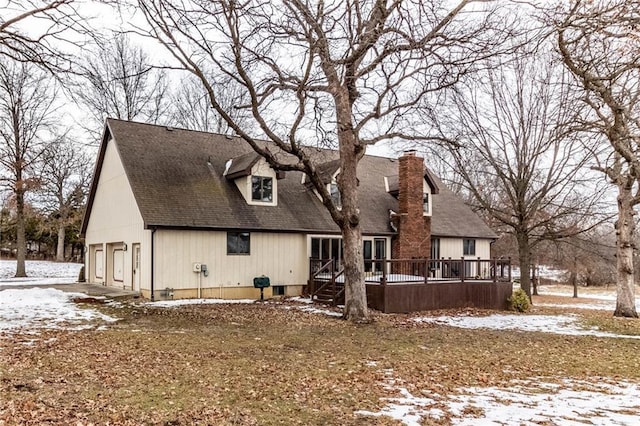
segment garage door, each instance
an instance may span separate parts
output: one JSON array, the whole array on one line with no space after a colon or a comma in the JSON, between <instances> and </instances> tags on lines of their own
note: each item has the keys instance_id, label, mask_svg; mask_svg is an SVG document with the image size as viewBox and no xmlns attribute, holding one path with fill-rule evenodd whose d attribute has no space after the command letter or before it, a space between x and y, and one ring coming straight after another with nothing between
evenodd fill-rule
<instances>
[{"instance_id":1,"label":"garage door","mask_svg":"<svg viewBox=\"0 0 640 426\"><path fill-rule=\"evenodd\" d=\"M122 283L124 280L124 251L121 249L114 249L113 254L113 279L115 282Z\"/></svg>"}]
</instances>

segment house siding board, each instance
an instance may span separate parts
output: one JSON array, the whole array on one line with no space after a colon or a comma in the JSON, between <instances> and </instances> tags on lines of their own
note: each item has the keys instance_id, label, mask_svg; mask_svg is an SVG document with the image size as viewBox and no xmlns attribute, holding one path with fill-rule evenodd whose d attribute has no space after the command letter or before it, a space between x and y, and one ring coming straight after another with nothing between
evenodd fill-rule
<instances>
[{"instance_id":1,"label":"house siding board","mask_svg":"<svg viewBox=\"0 0 640 426\"><path fill-rule=\"evenodd\" d=\"M306 236L302 234L295 234L252 232L250 244L251 254L247 255L227 255L226 250L227 233L223 231L158 230L156 234L156 259L157 263L155 280L157 292L169 287L175 290L197 289L199 274L193 271L193 263L197 262L208 265L209 277L201 276L201 285L203 290L223 288L224 294L233 294L231 288L253 287L253 278L263 275L270 277L271 285L301 286L306 283L308 272L308 260L306 252ZM214 289L213 296L217 294Z\"/></svg>"},{"instance_id":2,"label":"house siding board","mask_svg":"<svg viewBox=\"0 0 640 426\"><path fill-rule=\"evenodd\" d=\"M107 244L126 242L130 246L134 242L141 243L141 256L143 269L141 271L141 286L145 288L149 285L149 267L145 271L144 266L149 264L150 256L148 250L150 239L149 232L144 230L144 223L129 183L115 144L111 141L106 146L95 193L93 201L91 214L86 225L85 240L87 246L92 246L105 244L103 252L103 266L105 270L105 275L99 282L107 282L120 286L131 288L132 282L132 257L128 251L123 254L123 282L115 283L111 280L107 280L108 269L113 267L108 262L108 255ZM86 256L86 262L89 266L88 271L95 271L90 264L96 260L91 258L90 250ZM89 274L88 279L96 279Z\"/></svg>"},{"instance_id":3,"label":"house siding board","mask_svg":"<svg viewBox=\"0 0 640 426\"><path fill-rule=\"evenodd\" d=\"M440 237L440 257L446 259L451 258L458 259L462 257L463 249L463 238L444 238ZM490 245L492 240L486 239L476 239L476 255L466 256L463 257L470 259L476 259L479 257L482 259L491 259Z\"/></svg>"}]
</instances>

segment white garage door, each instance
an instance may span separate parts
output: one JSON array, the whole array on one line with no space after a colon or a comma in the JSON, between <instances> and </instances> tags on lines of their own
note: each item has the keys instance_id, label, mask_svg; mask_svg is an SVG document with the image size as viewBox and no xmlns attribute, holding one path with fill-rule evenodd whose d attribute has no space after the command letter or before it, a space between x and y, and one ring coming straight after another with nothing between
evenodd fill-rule
<instances>
[{"instance_id":1,"label":"white garage door","mask_svg":"<svg viewBox=\"0 0 640 426\"><path fill-rule=\"evenodd\" d=\"M124 280L124 251L120 249L115 249L113 253L113 277L114 281L123 282Z\"/></svg>"},{"instance_id":2,"label":"white garage door","mask_svg":"<svg viewBox=\"0 0 640 426\"><path fill-rule=\"evenodd\" d=\"M104 271L103 260L103 250L96 250L95 253L95 263L94 261L95 269L95 277L100 279L103 278Z\"/></svg>"}]
</instances>

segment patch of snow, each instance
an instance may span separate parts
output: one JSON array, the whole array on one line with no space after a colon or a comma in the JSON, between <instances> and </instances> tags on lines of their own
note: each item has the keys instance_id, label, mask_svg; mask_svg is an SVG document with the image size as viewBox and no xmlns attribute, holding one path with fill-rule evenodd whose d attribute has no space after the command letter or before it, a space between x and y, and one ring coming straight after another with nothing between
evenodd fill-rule
<instances>
[{"instance_id":1,"label":"patch of snow","mask_svg":"<svg viewBox=\"0 0 640 426\"><path fill-rule=\"evenodd\" d=\"M558 304L557 307L574 307L578 309L615 310L616 300L615 288L610 289L594 288L580 288L578 292L579 299L588 299L594 301L594 303L586 303L580 302L564 304ZM574 301L573 296L573 288L569 286L560 286L554 285L552 286L544 286L539 288L539 294L542 296L555 296L571 298L572 302ZM536 306L547 306L554 307L557 305L545 303L536 303ZM636 309L640 311L640 294L636 299Z\"/></svg>"},{"instance_id":2,"label":"patch of snow","mask_svg":"<svg viewBox=\"0 0 640 426\"><path fill-rule=\"evenodd\" d=\"M575 315L526 315L504 314L494 314L487 316L454 316L422 317L414 318L413 321L420 323L431 323L461 328L472 329L513 330L533 332L542 332L565 335L639 339L640 336L634 335L622 335L599 331L595 328L587 329L581 327Z\"/></svg>"},{"instance_id":3,"label":"patch of snow","mask_svg":"<svg viewBox=\"0 0 640 426\"><path fill-rule=\"evenodd\" d=\"M298 303L312 304L314 302L308 297L291 297L286 300Z\"/></svg>"},{"instance_id":4,"label":"patch of snow","mask_svg":"<svg viewBox=\"0 0 640 426\"><path fill-rule=\"evenodd\" d=\"M0 333L6 333L23 331L32 332L38 329L72 329L76 330L92 327L88 322L98 320L112 322L118 320L92 309L82 309L71 301L76 297L87 297L80 293L67 293L59 290L48 288L30 288L28 289L8 289L0 291Z\"/></svg>"},{"instance_id":5,"label":"patch of snow","mask_svg":"<svg viewBox=\"0 0 640 426\"><path fill-rule=\"evenodd\" d=\"M616 307L609 304L599 304L577 303L572 304L566 303L568 304L556 303L536 303L535 306L538 307L552 307L563 308L576 309L599 310L614 310Z\"/></svg>"},{"instance_id":6,"label":"patch of snow","mask_svg":"<svg viewBox=\"0 0 640 426\"><path fill-rule=\"evenodd\" d=\"M189 305L216 304L251 304L256 303L256 299L180 299L178 300L171 300L161 301L145 302L144 305L152 306L157 307L165 307L169 308L174 307Z\"/></svg>"},{"instance_id":7,"label":"patch of snow","mask_svg":"<svg viewBox=\"0 0 640 426\"><path fill-rule=\"evenodd\" d=\"M82 264L76 263L67 263L44 261L26 261L25 267L28 277L24 278L15 278L16 264L16 260L0 260L0 286L37 285L67 284L77 282L78 277Z\"/></svg>"},{"instance_id":8,"label":"patch of snow","mask_svg":"<svg viewBox=\"0 0 640 426\"><path fill-rule=\"evenodd\" d=\"M495 387L466 387L455 389L449 394L426 393L427 396L414 396L404 387L395 385L395 379L385 371L385 381L380 385L400 396L384 398L386 405L378 412L360 410L355 413L364 416L387 416L406 425L420 425L424 419L439 420L448 415L453 425L470 425L530 426L542 424L551 424L567 426L577 426L586 424L599 425L637 425L640 412L640 385L626 381L618 381L613 385L600 378L596 378L592 381L563 379L560 384L547 382L542 379L513 381L511 386L501 388Z\"/></svg>"},{"instance_id":9,"label":"patch of snow","mask_svg":"<svg viewBox=\"0 0 640 426\"><path fill-rule=\"evenodd\" d=\"M545 265L539 265L536 273L540 278L544 278L552 281L561 282L566 282L569 275L568 270L558 269ZM520 279L520 269L516 266L512 266L512 279Z\"/></svg>"},{"instance_id":10,"label":"patch of snow","mask_svg":"<svg viewBox=\"0 0 640 426\"><path fill-rule=\"evenodd\" d=\"M309 313L317 314L321 314L334 317L342 317L342 313L333 311L327 309L315 308L311 306L307 306L304 305L300 306L295 306L296 309Z\"/></svg>"}]
</instances>

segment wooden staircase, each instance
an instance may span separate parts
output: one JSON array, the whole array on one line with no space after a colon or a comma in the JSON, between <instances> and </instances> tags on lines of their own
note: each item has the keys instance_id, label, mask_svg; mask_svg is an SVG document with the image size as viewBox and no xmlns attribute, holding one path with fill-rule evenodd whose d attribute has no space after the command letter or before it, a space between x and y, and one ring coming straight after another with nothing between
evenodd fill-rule
<instances>
[{"instance_id":1,"label":"wooden staircase","mask_svg":"<svg viewBox=\"0 0 640 426\"><path fill-rule=\"evenodd\" d=\"M309 293L313 302L316 303L326 304L334 306L344 304L344 269L335 270L335 261L331 260L320 260L317 262L311 262L310 278L308 284Z\"/></svg>"}]
</instances>

